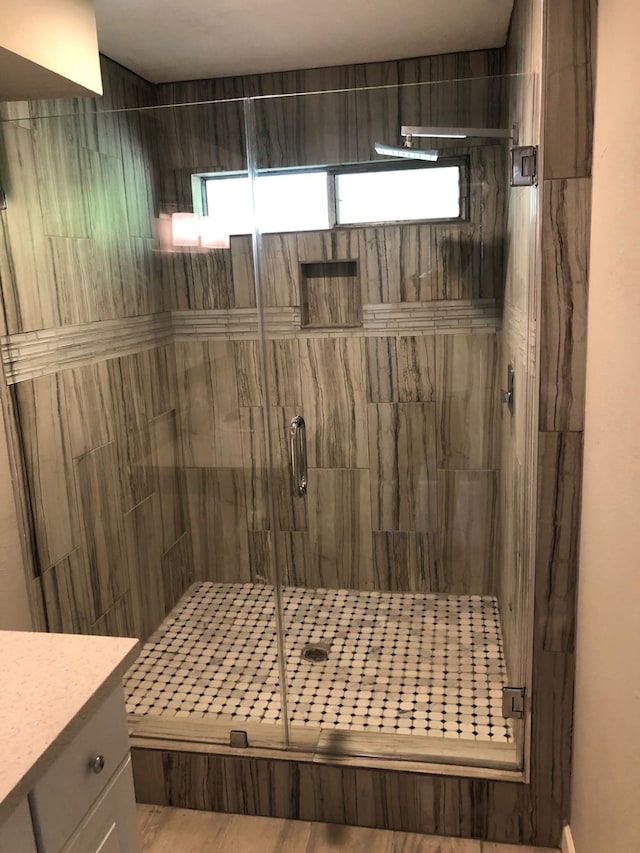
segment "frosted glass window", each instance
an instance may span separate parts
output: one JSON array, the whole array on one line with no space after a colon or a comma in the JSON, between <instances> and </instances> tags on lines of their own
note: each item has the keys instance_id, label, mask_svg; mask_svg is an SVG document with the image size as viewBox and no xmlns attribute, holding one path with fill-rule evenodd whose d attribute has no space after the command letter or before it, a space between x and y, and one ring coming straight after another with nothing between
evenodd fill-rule
<instances>
[{"instance_id":1,"label":"frosted glass window","mask_svg":"<svg viewBox=\"0 0 640 853\"><path fill-rule=\"evenodd\" d=\"M393 169L367 172L361 171L336 174L336 212L339 225L391 221L451 219L460 217L460 168L456 166L416 169Z\"/></svg>"},{"instance_id":2,"label":"frosted glass window","mask_svg":"<svg viewBox=\"0 0 640 853\"><path fill-rule=\"evenodd\" d=\"M461 167L457 165L415 168L399 167L350 170L341 166L337 170L321 171L316 170L281 172L258 175L256 182L256 203L259 228L264 233L330 229L333 224L344 225L406 221L459 219L461 215ZM247 175L204 176L207 213L213 231L232 235L251 233L253 219L250 180Z\"/></svg>"},{"instance_id":3,"label":"frosted glass window","mask_svg":"<svg viewBox=\"0 0 640 853\"><path fill-rule=\"evenodd\" d=\"M251 233L253 227L252 222L253 218L250 179L246 176L233 176L235 177L218 178L206 181L207 215L211 221L212 227L221 233L232 235Z\"/></svg>"},{"instance_id":4,"label":"frosted glass window","mask_svg":"<svg viewBox=\"0 0 640 853\"><path fill-rule=\"evenodd\" d=\"M258 176L256 182L256 195L257 219L262 233L326 229L330 227L329 204L326 172L300 172ZM252 213L250 183L248 176L206 179L207 214L225 234L246 234L252 232Z\"/></svg>"}]
</instances>

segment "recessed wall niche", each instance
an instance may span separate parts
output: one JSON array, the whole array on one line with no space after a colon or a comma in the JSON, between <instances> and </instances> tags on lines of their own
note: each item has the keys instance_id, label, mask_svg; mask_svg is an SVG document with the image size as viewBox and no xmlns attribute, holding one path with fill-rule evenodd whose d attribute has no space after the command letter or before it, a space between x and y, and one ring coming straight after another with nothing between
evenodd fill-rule
<instances>
[{"instance_id":1,"label":"recessed wall niche","mask_svg":"<svg viewBox=\"0 0 640 853\"><path fill-rule=\"evenodd\" d=\"M362 325L361 293L358 260L323 260L312 262L304 262L300 264L300 288L301 322L302 327L353 327Z\"/></svg>"}]
</instances>

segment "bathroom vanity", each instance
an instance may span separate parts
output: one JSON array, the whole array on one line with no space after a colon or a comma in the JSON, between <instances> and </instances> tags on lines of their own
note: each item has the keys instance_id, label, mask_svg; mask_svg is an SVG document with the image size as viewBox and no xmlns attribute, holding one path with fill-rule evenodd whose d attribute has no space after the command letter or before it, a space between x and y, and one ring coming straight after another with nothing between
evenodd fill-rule
<instances>
[{"instance_id":1,"label":"bathroom vanity","mask_svg":"<svg viewBox=\"0 0 640 853\"><path fill-rule=\"evenodd\" d=\"M121 676L137 654L138 643L135 639L20 632L0 632L0 853L95 853L135 853L138 849L134 792Z\"/></svg>"}]
</instances>

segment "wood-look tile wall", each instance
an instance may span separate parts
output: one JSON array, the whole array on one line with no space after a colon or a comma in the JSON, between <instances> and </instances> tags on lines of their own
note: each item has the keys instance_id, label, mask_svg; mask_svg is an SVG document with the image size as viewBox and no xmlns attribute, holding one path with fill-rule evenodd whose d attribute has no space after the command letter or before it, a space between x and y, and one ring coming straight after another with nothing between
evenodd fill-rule
<instances>
[{"instance_id":1,"label":"wood-look tile wall","mask_svg":"<svg viewBox=\"0 0 640 853\"><path fill-rule=\"evenodd\" d=\"M12 387L22 438L32 517L36 565L41 578L50 631L114 633L146 637L158 624L192 580L191 562L183 555L179 573L171 552L185 536L182 475L176 438L175 391L166 381L174 370L172 345L167 346L63 371L18 383Z\"/></svg>"},{"instance_id":2,"label":"wood-look tile wall","mask_svg":"<svg viewBox=\"0 0 640 853\"><path fill-rule=\"evenodd\" d=\"M267 360L276 500L276 548L286 584L490 594L493 590L498 520L498 331L460 327L454 335L404 335L378 328L374 337L360 335L350 319L341 338L298 327L294 340L279 339L278 330L268 330ZM415 303L501 298L506 157L502 145L444 151L469 158L469 221L452 224L402 225L263 235L260 261L264 306L297 309L305 305L300 264L349 260L356 269L341 294L315 309L326 316L361 317L362 305L390 304L408 314ZM256 341L192 340L186 337L176 344L180 422L196 572L205 579L232 581L270 577L268 544L273 533L267 513L261 378ZM255 102L259 165L271 167L370 161L375 139L399 139L400 123L494 125L499 116L502 86L479 79L459 84L315 95ZM242 103L179 107L161 116L161 207L191 209L192 173L245 168ZM255 306L250 238L233 237L230 249L211 256L168 256L160 260L166 303L183 312ZM307 424L309 492L305 502L291 497L287 424L294 414L303 414ZM160 87L160 94L178 102L211 96L224 81ZM323 75L310 71L295 85L328 89L350 77L350 69L326 69ZM387 63L365 69L371 84L403 80L412 64ZM276 89L278 74L237 81L242 93ZM495 51L472 56L474 73L486 73L496 67ZM465 55L455 69L460 77L469 60Z\"/></svg>"},{"instance_id":3,"label":"wood-look tile wall","mask_svg":"<svg viewBox=\"0 0 640 853\"><path fill-rule=\"evenodd\" d=\"M64 341L56 351L63 361L68 328L80 336L77 364L51 368L42 358L33 378L17 377L11 391L24 460L33 552L34 581L43 596L48 630L148 636L192 580L191 540L186 534L183 485L175 411L175 356L164 327L171 324L164 307L155 247L157 155L153 119L148 113L97 114L93 111L153 103L153 87L106 59L103 63L105 98L99 99L0 105L2 118L15 120L0 124L1 175L8 208L0 214L0 278L8 344L28 340L37 361L53 340ZM133 318L140 318L137 349L125 342ZM115 352L111 338L121 341L122 354Z\"/></svg>"}]
</instances>

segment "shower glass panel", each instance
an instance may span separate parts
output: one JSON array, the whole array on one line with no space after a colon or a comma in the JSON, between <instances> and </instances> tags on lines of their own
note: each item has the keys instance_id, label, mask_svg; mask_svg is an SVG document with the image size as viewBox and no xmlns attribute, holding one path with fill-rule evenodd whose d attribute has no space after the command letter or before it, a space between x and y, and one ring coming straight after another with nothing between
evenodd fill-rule
<instances>
[{"instance_id":1,"label":"shower glass panel","mask_svg":"<svg viewBox=\"0 0 640 853\"><path fill-rule=\"evenodd\" d=\"M366 761L398 760L507 768L521 768L529 721L502 717L502 686L530 688L532 590L530 556L535 490L535 436L536 189L508 186L508 143L503 139L417 139L415 147L439 151L435 162L378 156L373 144L402 146L401 126L517 127L519 144L532 144L533 86L529 77L488 78L130 109L153 100L143 84L111 64L107 67L108 111L87 100L0 105L0 176L8 206L1 214L0 277L4 317L3 362L24 464L26 537L31 543L32 587L43 595L43 626L52 631L140 636L145 645L125 684L132 736L362 757ZM516 375L514 412L501 402L510 366Z\"/></svg>"},{"instance_id":2,"label":"shower glass panel","mask_svg":"<svg viewBox=\"0 0 640 853\"><path fill-rule=\"evenodd\" d=\"M282 611L289 744L321 753L517 768L522 763L523 723L503 717L503 688L512 683L505 643L521 649L528 616L502 630L500 597L516 572L502 551L505 540L520 547L524 520L522 485L507 458L502 435L514 432L513 417L501 401L505 352L501 341L506 269L527 281L530 271L517 269L504 238L514 202L508 179L509 139L421 139L422 147L439 151L436 163L377 156L374 142L401 145L400 125L481 128L512 127L504 104L512 81L497 78L252 99L246 102L250 172L256 194L265 175L324 174L331 222L328 228L255 234L268 392L264 397L272 451L274 516L270 534L272 568ZM452 205L450 185L444 189L444 215L430 222L424 213L410 221L420 190L404 189L407 213L381 222L377 198L368 204L372 220L355 226L339 224L340 175L387 175L391 166L419 177L427 169L458 170L458 196ZM306 424L307 487L301 496L292 476L291 424L301 416ZM520 190L520 208L530 209L532 189ZM526 379L522 372L522 416L527 412ZM402 210L401 194L389 207Z\"/></svg>"},{"instance_id":3,"label":"shower glass panel","mask_svg":"<svg viewBox=\"0 0 640 853\"><path fill-rule=\"evenodd\" d=\"M0 122L2 186L7 196L0 264L6 328L4 369L9 383L24 460L35 582L42 591L46 626L51 631L138 636L145 646L124 682L132 734L229 743L231 730L243 730L252 745L283 746L274 596L260 532L268 515L257 322L250 233L233 238L221 249L222 235L194 213L194 175L202 172L247 170L242 102L96 113L90 101L4 105L20 118ZM72 114L37 117L45 110Z\"/></svg>"}]
</instances>

